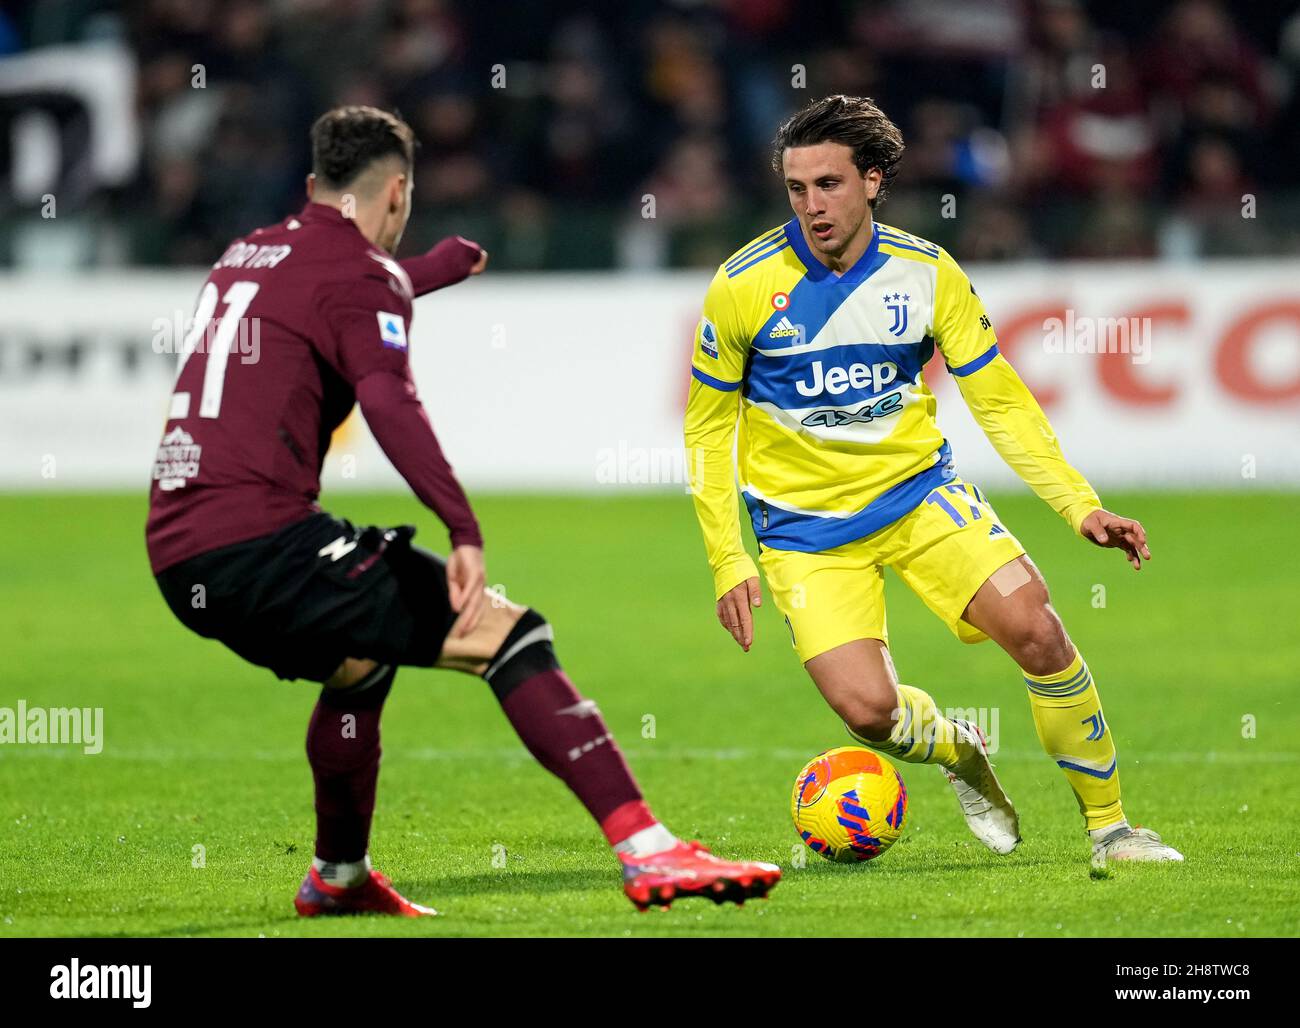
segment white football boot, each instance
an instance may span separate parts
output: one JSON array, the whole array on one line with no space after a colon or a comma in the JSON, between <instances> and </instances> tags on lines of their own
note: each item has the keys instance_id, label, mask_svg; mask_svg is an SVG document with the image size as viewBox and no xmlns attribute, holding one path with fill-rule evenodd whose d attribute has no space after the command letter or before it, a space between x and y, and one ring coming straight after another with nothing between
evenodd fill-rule
<instances>
[{"instance_id":1,"label":"white football boot","mask_svg":"<svg viewBox=\"0 0 1300 1028\"><path fill-rule=\"evenodd\" d=\"M1021 841L1016 810L998 781L989 760L986 741L979 727L964 720L954 720L957 730L965 733L974 744L975 753L952 769L940 767L955 791L968 826L977 839L996 854L1007 854Z\"/></svg>"},{"instance_id":2,"label":"white football boot","mask_svg":"<svg viewBox=\"0 0 1300 1028\"><path fill-rule=\"evenodd\" d=\"M1181 862L1185 859L1180 852L1164 843L1159 835L1149 828L1121 825L1093 845L1091 867L1095 870L1103 870L1108 862L1132 861L1139 862Z\"/></svg>"}]
</instances>

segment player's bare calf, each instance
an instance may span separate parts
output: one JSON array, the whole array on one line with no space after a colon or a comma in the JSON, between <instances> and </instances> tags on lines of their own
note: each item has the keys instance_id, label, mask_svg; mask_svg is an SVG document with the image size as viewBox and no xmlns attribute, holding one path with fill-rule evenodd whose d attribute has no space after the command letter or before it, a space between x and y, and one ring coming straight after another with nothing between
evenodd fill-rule
<instances>
[{"instance_id":1,"label":"player's bare calf","mask_svg":"<svg viewBox=\"0 0 1300 1028\"><path fill-rule=\"evenodd\" d=\"M1046 582L1038 568L1027 555L1023 555L997 569L979 589L966 608L964 619L996 641L1026 673L1042 676L1050 675L1068 666L1075 656L1075 649L1059 617L1051 604Z\"/></svg>"}]
</instances>

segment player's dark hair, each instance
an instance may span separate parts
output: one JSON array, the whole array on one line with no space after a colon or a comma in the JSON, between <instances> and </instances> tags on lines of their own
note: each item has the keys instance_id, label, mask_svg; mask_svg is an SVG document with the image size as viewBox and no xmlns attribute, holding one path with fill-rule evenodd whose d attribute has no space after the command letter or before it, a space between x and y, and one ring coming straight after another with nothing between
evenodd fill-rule
<instances>
[{"instance_id":1,"label":"player's dark hair","mask_svg":"<svg viewBox=\"0 0 1300 1028\"><path fill-rule=\"evenodd\" d=\"M370 106L352 105L335 108L320 116L310 130L313 162L311 170L323 186L329 189L340 189L351 184L376 161L389 156L402 158L409 170L413 164L416 141L412 128L397 115Z\"/></svg>"},{"instance_id":2,"label":"player's dark hair","mask_svg":"<svg viewBox=\"0 0 1300 1028\"><path fill-rule=\"evenodd\" d=\"M881 171L883 179L876 197L869 202L872 209L883 199L896 174L905 147L900 130L870 98L833 95L809 103L785 121L778 130L773 142L772 167L779 174L783 171L782 158L786 148L810 146L831 142L843 144L851 148L855 167L864 174L873 167Z\"/></svg>"}]
</instances>

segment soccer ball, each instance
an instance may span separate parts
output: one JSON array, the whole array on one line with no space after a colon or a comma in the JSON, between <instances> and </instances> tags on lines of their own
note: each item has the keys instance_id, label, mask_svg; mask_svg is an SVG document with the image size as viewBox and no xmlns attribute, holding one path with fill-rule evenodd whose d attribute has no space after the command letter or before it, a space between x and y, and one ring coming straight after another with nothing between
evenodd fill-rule
<instances>
[{"instance_id":1,"label":"soccer ball","mask_svg":"<svg viewBox=\"0 0 1300 1028\"><path fill-rule=\"evenodd\" d=\"M795 780L791 801L791 812L796 830L807 846L827 859L844 863L864 861L879 856L901 836L907 809L907 793L902 777L887 759L865 748L846 746L825 751L806 764Z\"/></svg>"}]
</instances>

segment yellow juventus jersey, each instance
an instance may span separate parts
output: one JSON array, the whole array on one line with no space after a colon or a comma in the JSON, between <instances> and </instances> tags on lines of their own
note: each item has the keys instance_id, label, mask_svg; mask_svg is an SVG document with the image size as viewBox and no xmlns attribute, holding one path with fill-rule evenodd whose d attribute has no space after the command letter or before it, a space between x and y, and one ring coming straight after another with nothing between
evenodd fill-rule
<instances>
[{"instance_id":1,"label":"yellow juventus jersey","mask_svg":"<svg viewBox=\"0 0 1300 1028\"><path fill-rule=\"evenodd\" d=\"M735 470L757 539L771 549L818 552L866 537L911 512L934 488L955 476L950 449L934 419L936 401L922 375L937 346L971 410L999 453L1043 499L1075 527L1101 502L1083 477L1066 462L1040 407L998 350L996 336L975 289L953 259L937 245L878 222L863 257L839 275L812 256L796 218L752 240L721 265L709 288L695 340L685 434L696 505L719 595L757 573L740 540Z\"/></svg>"}]
</instances>

